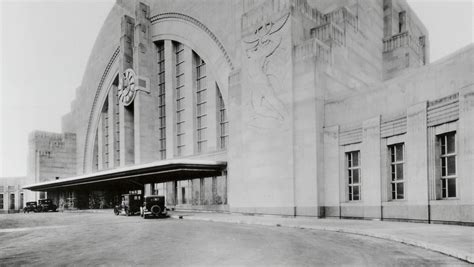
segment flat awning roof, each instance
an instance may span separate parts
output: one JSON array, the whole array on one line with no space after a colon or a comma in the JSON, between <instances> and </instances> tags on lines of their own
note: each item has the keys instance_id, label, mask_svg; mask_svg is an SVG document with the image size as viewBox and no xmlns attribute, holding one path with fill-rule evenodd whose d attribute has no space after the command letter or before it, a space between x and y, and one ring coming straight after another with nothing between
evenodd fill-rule
<instances>
[{"instance_id":1,"label":"flat awning roof","mask_svg":"<svg viewBox=\"0 0 474 267\"><path fill-rule=\"evenodd\" d=\"M150 183L156 183L170 181L217 176L222 175L222 171L226 169L227 162L223 161L200 160L192 159L175 159L171 160L163 160L145 164L129 166L72 177L39 183L27 185L22 188L34 191L41 191L56 190L64 188L92 186L95 187L106 187L121 183L128 183L136 185L142 185Z\"/></svg>"}]
</instances>

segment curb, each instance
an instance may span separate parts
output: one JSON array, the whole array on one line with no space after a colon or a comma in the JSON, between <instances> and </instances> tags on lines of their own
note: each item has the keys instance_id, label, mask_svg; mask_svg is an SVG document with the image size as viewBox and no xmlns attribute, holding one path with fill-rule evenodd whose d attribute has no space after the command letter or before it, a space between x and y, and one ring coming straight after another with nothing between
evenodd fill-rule
<instances>
[{"instance_id":1,"label":"curb","mask_svg":"<svg viewBox=\"0 0 474 267\"><path fill-rule=\"evenodd\" d=\"M474 256L471 254L467 254L447 247L431 244L424 242L392 235L363 231L353 229L333 227L309 225L301 225L286 223L253 222L244 220L234 219L217 219L198 217L194 217L191 215L172 215L169 217L176 219L183 219L190 220L214 222L231 223L251 225L273 226L282 227L306 229L326 231L345 233L384 239L418 247L451 256L470 263L474 263Z\"/></svg>"}]
</instances>

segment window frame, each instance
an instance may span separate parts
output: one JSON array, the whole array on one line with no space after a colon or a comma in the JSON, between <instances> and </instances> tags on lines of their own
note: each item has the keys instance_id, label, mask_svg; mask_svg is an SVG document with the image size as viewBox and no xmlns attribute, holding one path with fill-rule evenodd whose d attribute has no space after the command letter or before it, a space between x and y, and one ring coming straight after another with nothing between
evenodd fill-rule
<instances>
[{"instance_id":1,"label":"window frame","mask_svg":"<svg viewBox=\"0 0 474 267\"><path fill-rule=\"evenodd\" d=\"M406 170L405 166L406 158L406 151L404 142L401 142L388 145L389 168L390 190L390 201L399 201L406 200ZM397 153L396 153L398 145L402 145L402 160L397 160ZM403 197L398 199L398 192L397 184L401 183L403 188ZM397 170L397 165L402 165L402 179L398 179ZM394 174L393 170L395 170L395 177L392 175ZM395 199L394 196L394 187L395 189Z\"/></svg>"},{"instance_id":2,"label":"window frame","mask_svg":"<svg viewBox=\"0 0 474 267\"><path fill-rule=\"evenodd\" d=\"M196 147L197 153L203 153L207 151L207 117L208 113L207 108L207 103L208 93L206 68L207 68L205 61L197 55L195 55L196 59L196 110Z\"/></svg>"},{"instance_id":3,"label":"window frame","mask_svg":"<svg viewBox=\"0 0 474 267\"><path fill-rule=\"evenodd\" d=\"M158 99L159 97L158 106L158 118L159 128L158 130L159 146L160 159L166 159L166 151L167 153L166 146L166 81L165 74L166 76L165 69L165 46L163 42L156 44L157 50L156 48L157 54L157 67L158 71L157 75L158 81Z\"/></svg>"},{"instance_id":4,"label":"window frame","mask_svg":"<svg viewBox=\"0 0 474 267\"><path fill-rule=\"evenodd\" d=\"M355 202L362 201L362 186L361 163L361 151L359 150L351 150L353 151L349 151L345 152L346 172L346 182L347 194L346 194L348 202ZM352 163L353 161L353 154L357 152L358 158L358 163L355 167ZM358 170L358 183L354 183L353 179L354 175L353 176L354 170ZM354 187L358 187L358 199L354 199L353 189Z\"/></svg>"},{"instance_id":5,"label":"window frame","mask_svg":"<svg viewBox=\"0 0 474 267\"><path fill-rule=\"evenodd\" d=\"M217 113L218 119L217 121L218 125L218 138L219 149L222 150L226 150L228 146L229 138L229 123L228 116L223 97L220 91L220 89L216 84L217 92L217 104L218 108L217 109L218 115Z\"/></svg>"},{"instance_id":6,"label":"window frame","mask_svg":"<svg viewBox=\"0 0 474 267\"><path fill-rule=\"evenodd\" d=\"M459 198L458 187L458 153L456 131L450 131L436 135L437 142L439 153L439 157L435 160L439 160L439 170L440 188L441 193L440 195L442 200L457 199ZM453 153L448 152L448 136L453 135L454 141ZM450 157L454 157L454 174L449 174L448 158L452 158ZM449 196L449 180L454 180L454 196ZM443 147L445 147L445 153L443 153ZM443 161L445 165L443 168ZM445 174L443 176L443 170Z\"/></svg>"},{"instance_id":7,"label":"window frame","mask_svg":"<svg viewBox=\"0 0 474 267\"><path fill-rule=\"evenodd\" d=\"M184 90L184 79L185 75L184 68L185 61L183 57L184 57L184 44L180 43L176 43L175 46L175 98L176 134L175 136L176 140L176 150L175 152L176 156L182 156L184 151L184 147L186 146L184 138L185 133L184 128L185 121L184 118L185 103ZM183 80L182 84L177 82Z\"/></svg>"}]
</instances>

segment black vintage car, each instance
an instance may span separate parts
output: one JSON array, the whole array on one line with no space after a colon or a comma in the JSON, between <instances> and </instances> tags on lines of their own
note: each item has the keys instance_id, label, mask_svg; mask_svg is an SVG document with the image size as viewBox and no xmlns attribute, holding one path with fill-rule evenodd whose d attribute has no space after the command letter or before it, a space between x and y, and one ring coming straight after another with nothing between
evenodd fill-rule
<instances>
[{"instance_id":1,"label":"black vintage car","mask_svg":"<svg viewBox=\"0 0 474 267\"><path fill-rule=\"evenodd\" d=\"M37 205L36 201L31 201L33 202L26 202L24 209L23 207L23 212L26 213L33 212L37 212Z\"/></svg>"},{"instance_id":2,"label":"black vintage car","mask_svg":"<svg viewBox=\"0 0 474 267\"><path fill-rule=\"evenodd\" d=\"M114 211L115 215L124 214L122 215L130 216L140 212L140 208L142 204L142 195L138 194L122 194L122 199L120 204L115 206Z\"/></svg>"},{"instance_id":3,"label":"black vintage car","mask_svg":"<svg viewBox=\"0 0 474 267\"><path fill-rule=\"evenodd\" d=\"M139 209L141 209L140 215L145 219L149 216L160 217L166 217L167 215L167 209L165 206L165 196L151 195L149 196L145 196L144 199L143 206Z\"/></svg>"},{"instance_id":4,"label":"black vintage car","mask_svg":"<svg viewBox=\"0 0 474 267\"><path fill-rule=\"evenodd\" d=\"M51 211L55 212L57 209L57 205L53 204L52 200L50 199L40 199L39 201L38 199L37 212L46 212Z\"/></svg>"}]
</instances>

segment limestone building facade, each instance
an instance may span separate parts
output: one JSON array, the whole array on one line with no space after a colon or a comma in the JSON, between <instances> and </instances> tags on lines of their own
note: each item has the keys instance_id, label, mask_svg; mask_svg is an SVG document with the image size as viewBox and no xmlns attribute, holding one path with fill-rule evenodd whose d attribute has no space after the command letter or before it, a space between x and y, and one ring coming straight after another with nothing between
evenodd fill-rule
<instances>
[{"instance_id":1,"label":"limestone building facade","mask_svg":"<svg viewBox=\"0 0 474 267\"><path fill-rule=\"evenodd\" d=\"M31 160L30 167L41 180L27 188L42 191L71 207L88 208L104 208L112 205L120 193L139 190L144 194L165 194L169 206L179 209L203 209L258 214L353 218L370 218L438 222L473 223L474 123L474 49L472 45L434 63L429 64L429 35L422 23L404 0L251 0L229 1L203 0L118 1L105 21L92 51L82 83L78 88L69 113L64 116L62 138L73 140L63 154L51 154L51 165L61 162L64 169L47 172L41 168L46 161Z\"/></svg>"},{"instance_id":2,"label":"limestone building facade","mask_svg":"<svg viewBox=\"0 0 474 267\"><path fill-rule=\"evenodd\" d=\"M0 177L0 213L11 213L20 212L23 208L28 199L30 199L33 197L34 193L28 190L24 190L22 186L33 183L26 177Z\"/></svg>"}]
</instances>

